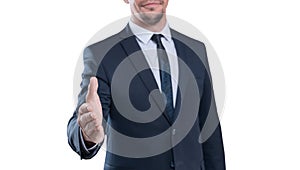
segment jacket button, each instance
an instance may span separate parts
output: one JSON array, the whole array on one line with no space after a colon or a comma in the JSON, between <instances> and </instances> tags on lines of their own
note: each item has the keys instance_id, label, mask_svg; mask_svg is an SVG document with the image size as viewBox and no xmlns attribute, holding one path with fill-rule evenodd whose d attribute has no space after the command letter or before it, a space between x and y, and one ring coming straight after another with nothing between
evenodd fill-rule
<instances>
[{"instance_id":1,"label":"jacket button","mask_svg":"<svg viewBox=\"0 0 300 170\"><path fill-rule=\"evenodd\" d=\"M176 133L176 129L173 129L172 131L172 135L175 135Z\"/></svg>"},{"instance_id":2,"label":"jacket button","mask_svg":"<svg viewBox=\"0 0 300 170\"><path fill-rule=\"evenodd\" d=\"M171 161L170 163L170 167L172 168L176 168L175 167L174 161Z\"/></svg>"}]
</instances>

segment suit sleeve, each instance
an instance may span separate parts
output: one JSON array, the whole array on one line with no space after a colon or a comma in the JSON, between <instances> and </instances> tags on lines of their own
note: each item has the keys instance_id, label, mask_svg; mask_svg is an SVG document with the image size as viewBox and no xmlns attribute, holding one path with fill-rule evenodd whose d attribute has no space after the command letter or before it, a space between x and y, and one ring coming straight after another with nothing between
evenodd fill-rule
<instances>
[{"instance_id":1,"label":"suit sleeve","mask_svg":"<svg viewBox=\"0 0 300 170\"><path fill-rule=\"evenodd\" d=\"M84 103L85 103L85 96L86 96L89 83L90 77L96 75L96 72L99 67L99 63L95 57L89 47L84 50L83 56L84 68L82 75L82 80L80 86L81 86L81 90L78 96L78 101L77 106L71 118L68 123L67 130L68 142L71 148L78 154L79 154L81 159L89 159L95 156L100 148L101 144L96 146L91 149L87 150L81 138L81 131L77 121L78 110L80 106ZM99 86L103 83L99 82L101 83Z\"/></svg>"},{"instance_id":2,"label":"suit sleeve","mask_svg":"<svg viewBox=\"0 0 300 170\"><path fill-rule=\"evenodd\" d=\"M203 61L206 66L204 79L203 86L203 91L200 103L199 116L200 127L201 131L201 135L208 137L203 140L202 146L203 148L204 159L205 169L208 170L225 170L225 160L223 143L220 123L217 112L212 83L212 80L210 76L208 61ZM207 60L206 50L204 45L204 54Z\"/></svg>"}]
</instances>

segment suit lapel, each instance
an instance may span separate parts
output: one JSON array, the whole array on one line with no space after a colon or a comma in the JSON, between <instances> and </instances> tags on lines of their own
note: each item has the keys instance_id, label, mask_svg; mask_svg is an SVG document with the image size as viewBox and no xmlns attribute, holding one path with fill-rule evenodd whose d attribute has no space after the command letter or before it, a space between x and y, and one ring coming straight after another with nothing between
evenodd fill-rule
<instances>
[{"instance_id":1,"label":"suit lapel","mask_svg":"<svg viewBox=\"0 0 300 170\"><path fill-rule=\"evenodd\" d=\"M124 50L129 58L130 61L133 66L138 73L138 75L141 79L146 87L149 91L152 89L158 88L154 77L151 71L152 70L149 70L142 72L138 72L138 70L143 70L143 68L148 68L150 69L150 67L147 62L144 55L137 42L136 41L135 36L131 36L121 42L121 46L122 45ZM134 57L134 56L138 56L139 57Z\"/></svg>"},{"instance_id":2,"label":"suit lapel","mask_svg":"<svg viewBox=\"0 0 300 170\"><path fill-rule=\"evenodd\" d=\"M128 34L127 32L127 37L123 37L124 39L119 43L122 45L123 49L126 53L130 60L132 65L137 72L137 74L147 89L149 93L151 98L154 102L161 112L163 112L163 115L170 125L173 123L170 119L169 121L168 115L164 112L164 109L162 105L162 97L155 96L150 93L153 89L159 89L153 74L143 53L141 49L136 40L136 38L131 32L129 28L129 26L126 27ZM148 70L142 71L138 71L141 70L145 70L143 69L148 68Z\"/></svg>"},{"instance_id":3,"label":"suit lapel","mask_svg":"<svg viewBox=\"0 0 300 170\"><path fill-rule=\"evenodd\" d=\"M187 70L186 66L188 66L188 59L186 51L186 46L180 41L174 37L174 34L172 34L173 40L175 45L176 51L178 58L179 79L178 82L178 88L177 92L175 109L174 114L174 120L178 116L183 100L186 90L187 84L189 81Z\"/></svg>"}]
</instances>

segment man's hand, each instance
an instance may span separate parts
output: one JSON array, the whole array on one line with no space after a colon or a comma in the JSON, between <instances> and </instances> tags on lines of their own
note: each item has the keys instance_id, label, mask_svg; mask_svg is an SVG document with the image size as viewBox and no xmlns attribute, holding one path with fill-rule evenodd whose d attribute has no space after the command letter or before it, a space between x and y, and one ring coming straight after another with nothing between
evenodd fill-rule
<instances>
[{"instance_id":1,"label":"man's hand","mask_svg":"<svg viewBox=\"0 0 300 170\"><path fill-rule=\"evenodd\" d=\"M102 124L103 115L102 112L102 108L99 97L97 93L98 86L98 82L96 77L91 77L90 79L90 83L88 87L88 91L86 97L86 103L84 103L80 106L78 116L77 122L81 128L84 140L88 142L91 142L97 144L103 141L104 139L104 132Z\"/></svg>"}]
</instances>

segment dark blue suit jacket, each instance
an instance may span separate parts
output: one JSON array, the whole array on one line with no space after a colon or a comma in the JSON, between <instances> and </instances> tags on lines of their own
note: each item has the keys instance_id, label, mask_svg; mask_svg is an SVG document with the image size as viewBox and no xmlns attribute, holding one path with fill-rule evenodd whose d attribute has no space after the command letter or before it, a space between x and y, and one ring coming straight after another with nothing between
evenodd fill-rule
<instances>
[{"instance_id":1,"label":"dark blue suit jacket","mask_svg":"<svg viewBox=\"0 0 300 170\"><path fill-rule=\"evenodd\" d=\"M84 70L82 75L81 90L78 100L78 105L73 115L68 124L68 141L72 149L80 155L82 159L90 159L98 152L100 145L88 152L84 149L80 139L80 130L76 121L78 107L85 102L85 97L90 76L97 76L99 85L98 92L102 104L104 117L107 122L103 124L106 128L107 140L107 150L104 170L167 170L171 169L182 170L225 170L225 165L224 152L221 131L216 110L205 46L202 42L197 41L186 36L171 29L172 38L175 44L177 54L179 58L185 64L179 63L179 89L176 102L175 113L175 119L170 120L163 109L162 100L161 96L150 94L150 92L158 88L154 77L140 48L128 25L124 30L104 40L87 47L84 52ZM131 114L117 107L116 100L122 101L128 98L133 107L141 112L146 111L152 108L161 114L152 121L143 123L132 121L125 116ZM209 113L214 114L217 121L217 125L212 134L204 143L199 142L199 136ZM114 132L117 132L133 138L142 139L154 137L166 131L165 136L158 141L154 141L144 146L136 146L136 148L127 148L133 142L129 140L123 140ZM185 110L181 108L185 105L189 105L193 99L191 96L195 96L195 91L191 90L192 86L192 80L196 80L197 87L196 91L200 101L195 105L187 108ZM125 63L127 71L123 72L123 76L115 76L117 67ZM129 85L129 90L124 89L123 83L128 81L126 75L135 74ZM189 117L193 109L192 108L196 109L196 115L191 122L184 118ZM193 76L189 76L183 68L186 63ZM170 148L159 153L155 152L162 146ZM139 157L137 153L151 153L145 157ZM180 114L182 121L174 125ZM112 86L113 81L117 82L119 85ZM140 71L142 67L147 69Z\"/></svg>"}]
</instances>

